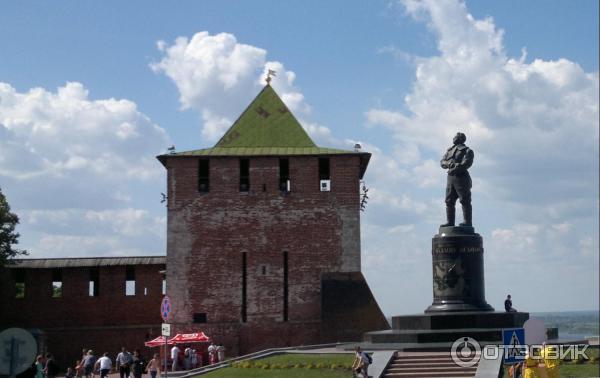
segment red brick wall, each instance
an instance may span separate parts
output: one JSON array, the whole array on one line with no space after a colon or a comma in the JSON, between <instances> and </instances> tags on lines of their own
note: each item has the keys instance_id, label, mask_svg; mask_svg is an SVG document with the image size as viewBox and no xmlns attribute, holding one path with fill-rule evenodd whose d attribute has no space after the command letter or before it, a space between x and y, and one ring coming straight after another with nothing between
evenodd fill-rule
<instances>
[{"instance_id":1,"label":"red brick wall","mask_svg":"<svg viewBox=\"0 0 600 378\"><path fill-rule=\"evenodd\" d=\"M359 180L360 169L358 155L330 156L331 192L319 191L318 157L289 157L291 193L283 194L279 191L279 159L275 157L250 158L250 193L239 193L239 159L232 157L210 158L210 193L198 193L198 158L171 158L167 159L168 179L167 290L173 302L175 328L182 331L204 330L218 342L225 342L230 350L242 353L268 347L316 343L321 341L319 330L321 315L321 275L328 272L360 271ZM283 322L283 251L288 251L289 321ZM247 254L247 323L241 322L242 284L242 252ZM192 324L193 313L207 313L208 324Z\"/></svg>"},{"instance_id":2,"label":"red brick wall","mask_svg":"<svg viewBox=\"0 0 600 378\"><path fill-rule=\"evenodd\" d=\"M11 278L10 269L5 270L0 288L0 329L15 327L41 330L45 336L46 351L52 352L63 367L77 359L83 347L90 348L100 353L106 351L113 356L124 345L131 349L139 348L143 350L143 342L160 334L160 325L161 321L159 310L162 297L162 278L158 272L165 269L164 265L135 265L136 296L125 296L125 266L99 267L100 292L98 297L90 297L88 293L89 271L87 267L62 269L63 294L61 298L51 298L52 269L25 269L26 298L14 299L14 283ZM148 295L143 295L146 287Z\"/></svg>"}]
</instances>

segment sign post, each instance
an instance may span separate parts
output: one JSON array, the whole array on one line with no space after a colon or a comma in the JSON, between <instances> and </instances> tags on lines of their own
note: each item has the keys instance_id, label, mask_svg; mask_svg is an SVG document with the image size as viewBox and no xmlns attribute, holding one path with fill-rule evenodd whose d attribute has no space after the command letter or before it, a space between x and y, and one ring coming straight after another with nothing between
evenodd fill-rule
<instances>
[{"instance_id":1,"label":"sign post","mask_svg":"<svg viewBox=\"0 0 600 378\"><path fill-rule=\"evenodd\" d=\"M170 334L171 329L170 328L170 324L167 323L170 318L170 314L172 309L170 299L169 297L165 295L162 301L160 310L162 319L165 323L162 324L161 330L161 334L165 337L164 368L164 377L167 378L168 370L168 364L167 366L168 361L167 357L168 349L167 345Z\"/></svg>"}]
</instances>

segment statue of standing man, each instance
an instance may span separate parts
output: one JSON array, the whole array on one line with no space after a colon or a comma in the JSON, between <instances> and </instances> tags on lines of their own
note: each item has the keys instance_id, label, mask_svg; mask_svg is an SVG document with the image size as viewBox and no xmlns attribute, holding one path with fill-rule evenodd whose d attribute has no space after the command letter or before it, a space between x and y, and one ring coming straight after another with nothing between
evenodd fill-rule
<instances>
[{"instance_id":1,"label":"statue of standing man","mask_svg":"<svg viewBox=\"0 0 600 378\"><path fill-rule=\"evenodd\" d=\"M455 208L456 200L459 199L462 206L464 220L459 226L472 226L472 217L471 194L472 181L468 171L473 162L474 154L472 150L464 144L466 140L465 134L458 132L453 139L453 145L447 151L441 161L441 167L448 170L447 180L446 195L445 201L446 205L447 222L441 226L455 226Z\"/></svg>"}]
</instances>

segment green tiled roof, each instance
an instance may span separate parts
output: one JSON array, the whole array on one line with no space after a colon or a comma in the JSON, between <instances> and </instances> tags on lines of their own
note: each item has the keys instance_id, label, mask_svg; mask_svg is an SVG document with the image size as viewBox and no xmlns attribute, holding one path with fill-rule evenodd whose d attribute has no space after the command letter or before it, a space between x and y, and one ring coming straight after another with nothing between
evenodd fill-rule
<instances>
[{"instance_id":1,"label":"green tiled roof","mask_svg":"<svg viewBox=\"0 0 600 378\"><path fill-rule=\"evenodd\" d=\"M281 156L304 155L324 155L347 154L355 154L358 152L329 148L323 148L314 146L316 147L217 147L181 152L170 155L163 155L166 156L272 156L276 155Z\"/></svg>"},{"instance_id":2,"label":"green tiled roof","mask_svg":"<svg viewBox=\"0 0 600 378\"><path fill-rule=\"evenodd\" d=\"M347 150L318 147L312 140L278 95L270 85L266 85L213 148L210 148L172 153L158 156L161 163L165 164L167 159L173 157L200 156L282 156L305 155L327 155L356 154L360 156L361 164L361 178L371 154Z\"/></svg>"},{"instance_id":3,"label":"green tiled roof","mask_svg":"<svg viewBox=\"0 0 600 378\"><path fill-rule=\"evenodd\" d=\"M229 148L244 147L248 148L263 147L317 147L271 86L267 84L214 147Z\"/></svg>"}]
</instances>

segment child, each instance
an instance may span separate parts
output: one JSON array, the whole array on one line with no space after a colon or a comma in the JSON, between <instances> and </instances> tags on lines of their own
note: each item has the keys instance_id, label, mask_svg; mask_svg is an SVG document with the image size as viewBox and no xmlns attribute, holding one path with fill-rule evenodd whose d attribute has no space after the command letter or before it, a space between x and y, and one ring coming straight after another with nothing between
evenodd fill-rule
<instances>
[{"instance_id":1,"label":"child","mask_svg":"<svg viewBox=\"0 0 600 378\"><path fill-rule=\"evenodd\" d=\"M158 354L154 354L153 359L152 359L148 362L147 369L151 376L151 378L156 378L158 374L159 376L160 374L160 361L159 356Z\"/></svg>"},{"instance_id":2,"label":"child","mask_svg":"<svg viewBox=\"0 0 600 378\"><path fill-rule=\"evenodd\" d=\"M82 378L83 376L84 370L83 365L81 360L77 360L75 364L75 377L78 378Z\"/></svg>"},{"instance_id":3,"label":"child","mask_svg":"<svg viewBox=\"0 0 600 378\"><path fill-rule=\"evenodd\" d=\"M75 378L75 374L74 370L70 367L69 368L68 366L67 371L65 375L65 378Z\"/></svg>"}]
</instances>

